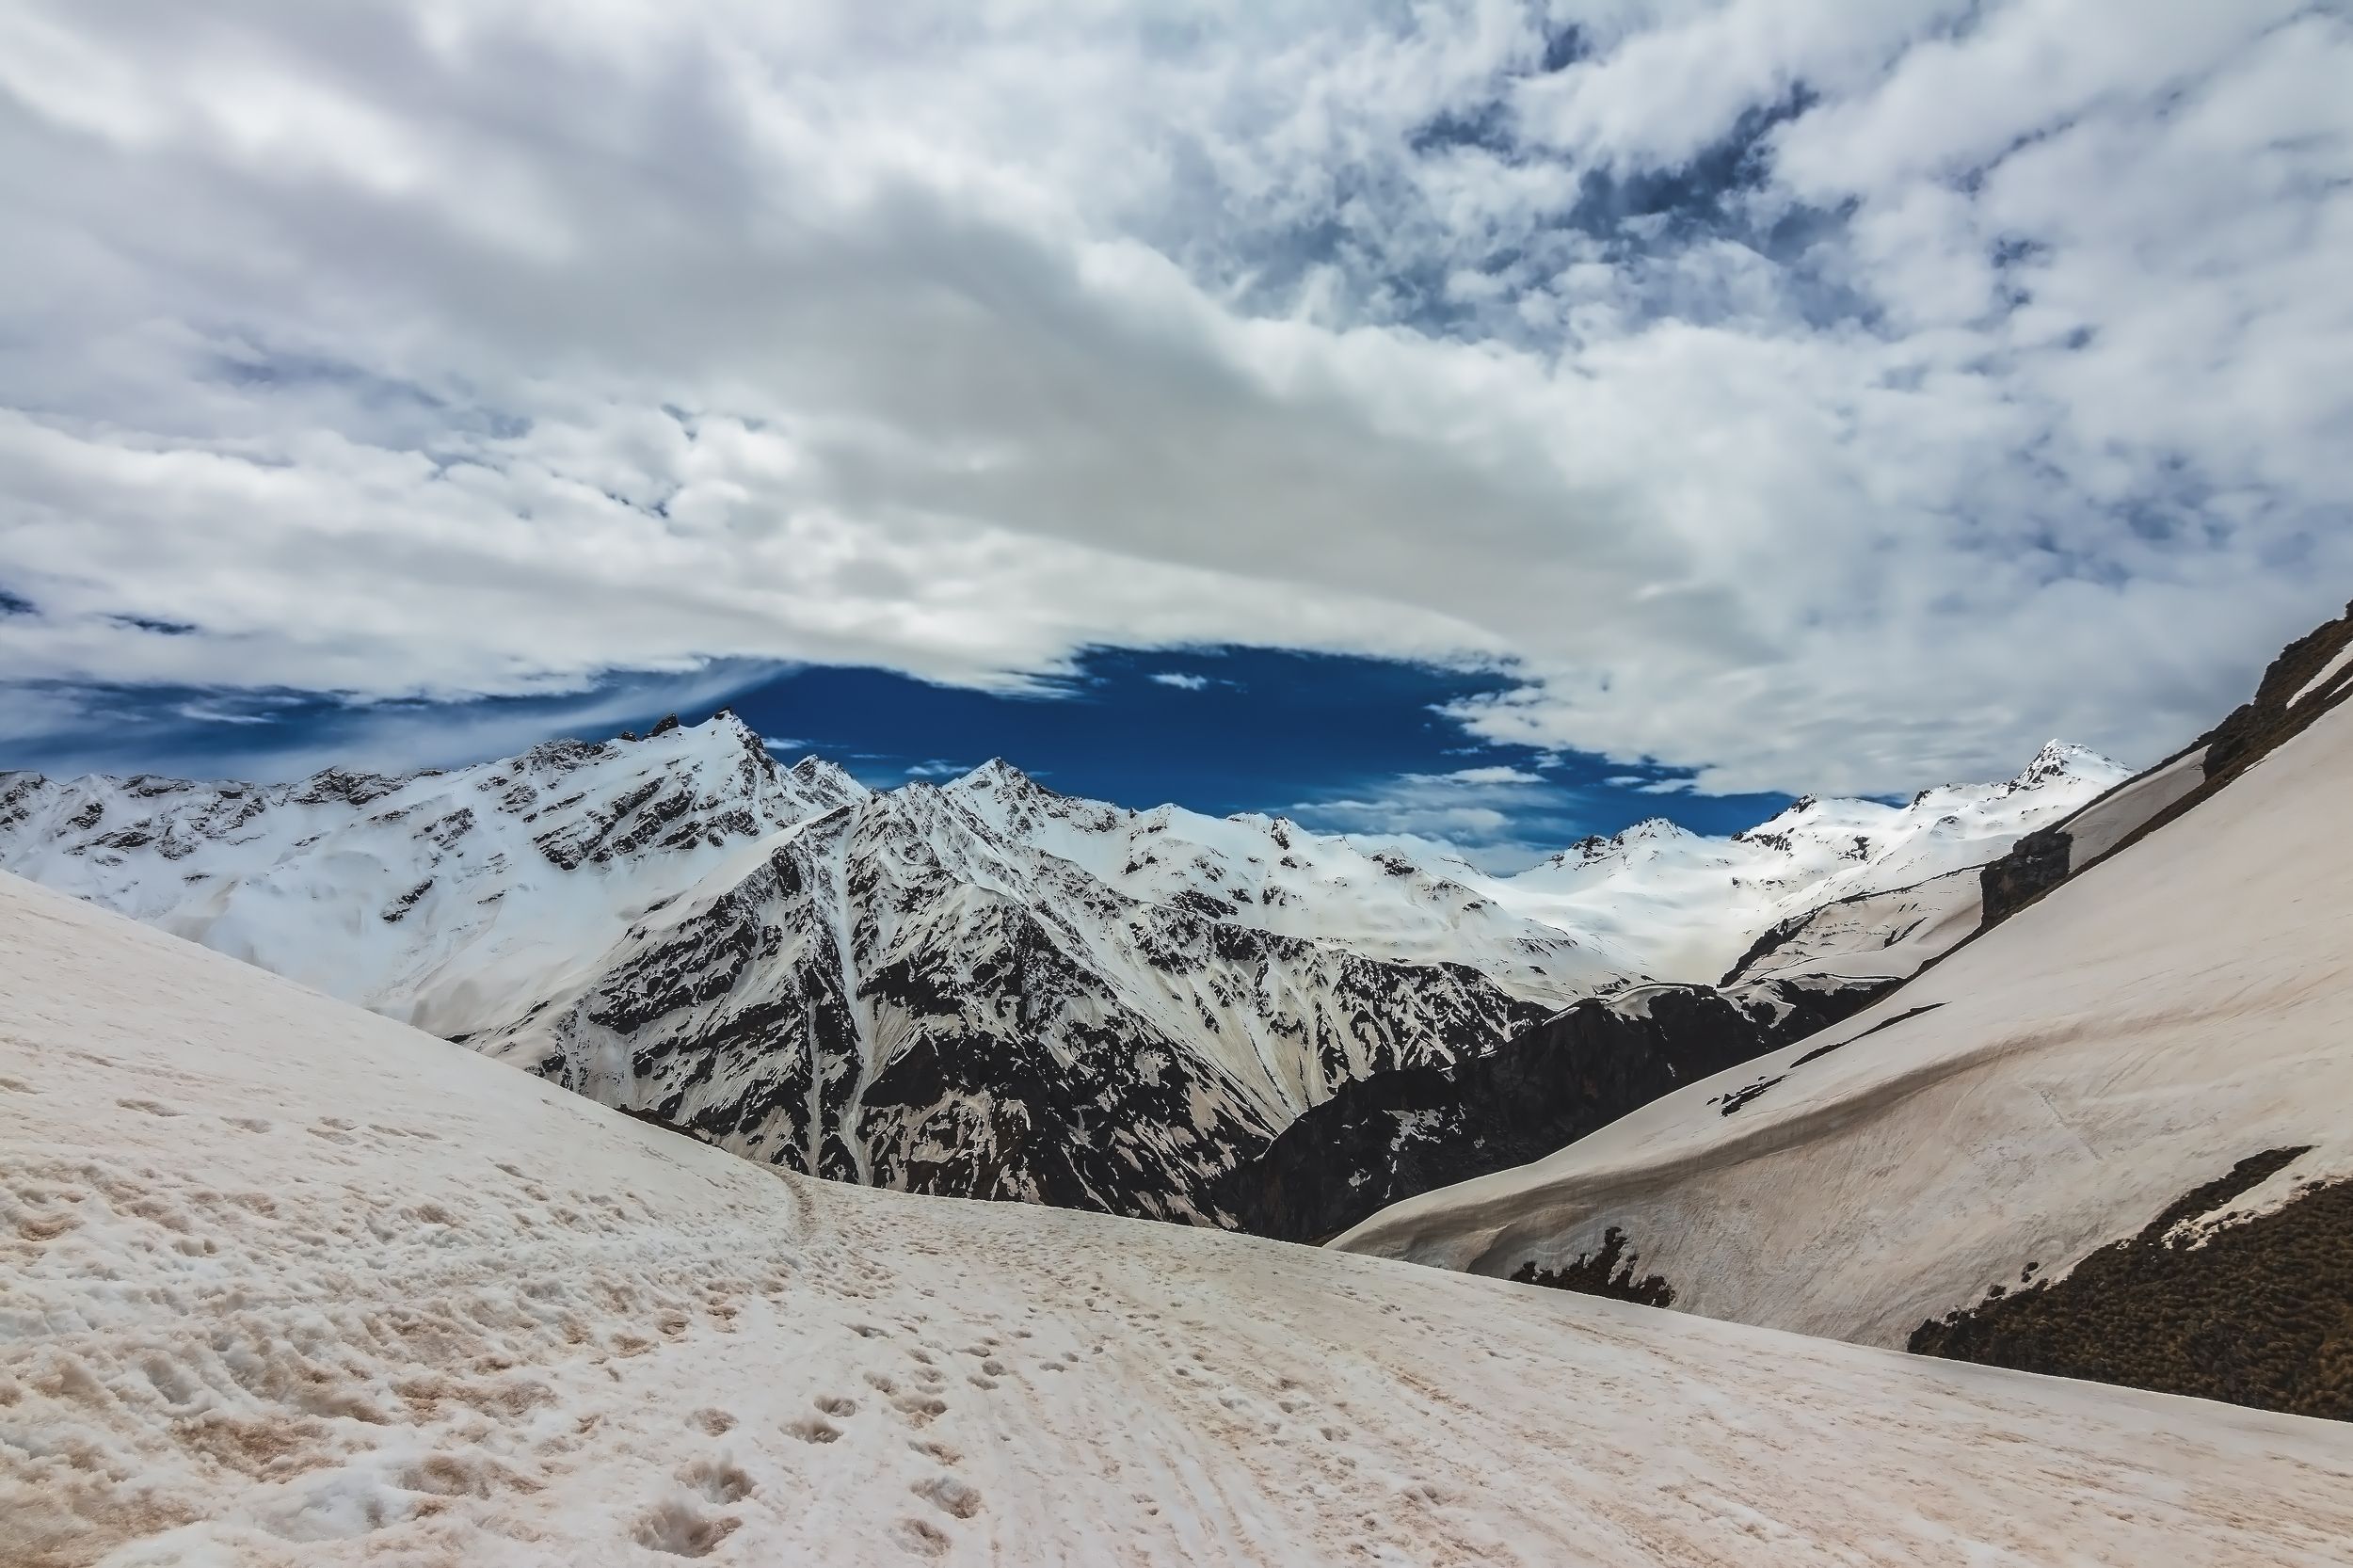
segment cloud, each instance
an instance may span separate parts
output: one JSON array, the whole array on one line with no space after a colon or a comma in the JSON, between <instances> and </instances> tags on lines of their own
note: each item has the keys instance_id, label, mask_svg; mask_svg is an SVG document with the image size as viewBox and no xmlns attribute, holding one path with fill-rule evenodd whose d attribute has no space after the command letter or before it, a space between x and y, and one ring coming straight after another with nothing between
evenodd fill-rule
<instances>
[{"instance_id":1,"label":"cloud","mask_svg":"<svg viewBox=\"0 0 2353 1568\"><path fill-rule=\"evenodd\" d=\"M266 712L242 711L199 702L181 704L175 711L180 716L196 722L239 726L257 726L277 722L274 716Z\"/></svg>"},{"instance_id":2,"label":"cloud","mask_svg":"<svg viewBox=\"0 0 2353 1568\"><path fill-rule=\"evenodd\" d=\"M1481 739L1699 768L1698 788L1901 792L1926 779L1998 776L2050 733L2147 760L2227 710L2278 644L2335 608L2353 583L2353 300L2335 280L2353 232L2353 22L2298 2L2153 0L2127 25L2082 0L1809 0L1243 9L1179 29L1123 8L623 0L112 6L24 0L0 20L0 195L12 217L0 313L0 653L18 703L156 684L389 701L570 695L780 660L870 664L989 689L1051 691L1082 648L1256 643L1499 665L1522 685L1452 711Z\"/></svg>"},{"instance_id":3,"label":"cloud","mask_svg":"<svg viewBox=\"0 0 2353 1568\"><path fill-rule=\"evenodd\" d=\"M1298 802L1286 809L1293 819L1317 831L1344 833L1368 843L1396 842L1442 847L1485 871L1507 872L1523 868L1586 831L1585 798L1576 791L1554 786L1539 775L1511 766L1489 766L1441 773L1408 773L1368 783L1328 798Z\"/></svg>"},{"instance_id":4,"label":"cloud","mask_svg":"<svg viewBox=\"0 0 2353 1568\"><path fill-rule=\"evenodd\" d=\"M55 774L153 772L186 776L273 781L298 778L330 766L391 772L459 765L517 753L556 735L606 739L622 727L672 712L700 719L742 692L778 678L781 665L733 663L670 677L622 677L575 692L440 703L407 701L349 702L283 688L241 691L192 690L180 686L69 686L51 683L0 683L0 730L22 756L0 756L0 765L14 765L25 755L39 756L43 770Z\"/></svg>"},{"instance_id":5,"label":"cloud","mask_svg":"<svg viewBox=\"0 0 2353 1568\"><path fill-rule=\"evenodd\" d=\"M1146 678L1153 682L1189 692L1200 692L1212 683L1208 677L1178 672L1153 672Z\"/></svg>"},{"instance_id":6,"label":"cloud","mask_svg":"<svg viewBox=\"0 0 2353 1568\"><path fill-rule=\"evenodd\" d=\"M1474 786L1545 783L1542 776L1520 768L1505 765L1493 765L1454 771L1433 778L1432 782ZM1414 776L1417 777L1427 777L1431 776Z\"/></svg>"}]
</instances>

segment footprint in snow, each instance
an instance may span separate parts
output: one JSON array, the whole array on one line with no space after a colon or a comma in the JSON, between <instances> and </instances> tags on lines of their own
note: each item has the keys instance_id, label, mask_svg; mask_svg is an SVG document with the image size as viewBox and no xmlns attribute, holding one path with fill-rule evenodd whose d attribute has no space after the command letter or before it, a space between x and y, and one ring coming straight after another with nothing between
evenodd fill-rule
<instances>
[{"instance_id":1,"label":"footprint in snow","mask_svg":"<svg viewBox=\"0 0 2353 1568\"><path fill-rule=\"evenodd\" d=\"M915 1518L906 1518L900 1521L893 1529L893 1539L906 1550L926 1557L939 1557L947 1551L952 1541L945 1531L926 1521Z\"/></svg>"},{"instance_id":2,"label":"footprint in snow","mask_svg":"<svg viewBox=\"0 0 2353 1568\"><path fill-rule=\"evenodd\" d=\"M706 1459L694 1462L680 1468L677 1478L712 1504L729 1504L742 1500L756 1488L746 1472L730 1463Z\"/></svg>"},{"instance_id":3,"label":"footprint in snow","mask_svg":"<svg viewBox=\"0 0 2353 1568\"><path fill-rule=\"evenodd\" d=\"M944 1474L915 1482L911 1490L941 1511L960 1519L970 1518L982 1510L982 1496L977 1488L952 1475Z\"/></svg>"},{"instance_id":4,"label":"footprint in snow","mask_svg":"<svg viewBox=\"0 0 2353 1568\"><path fill-rule=\"evenodd\" d=\"M708 1515L679 1500L663 1501L640 1516L631 1533L637 1544L668 1555L695 1558L707 1556L742 1524L739 1519L727 1515Z\"/></svg>"},{"instance_id":5,"label":"footprint in snow","mask_svg":"<svg viewBox=\"0 0 2353 1568\"><path fill-rule=\"evenodd\" d=\"M934 1396L919 1393L911 1393L898 1396L889 1402L909 1423L919 1429L948 1411L949 1407L945 1400Z\"/></svg>"}]
</instances>

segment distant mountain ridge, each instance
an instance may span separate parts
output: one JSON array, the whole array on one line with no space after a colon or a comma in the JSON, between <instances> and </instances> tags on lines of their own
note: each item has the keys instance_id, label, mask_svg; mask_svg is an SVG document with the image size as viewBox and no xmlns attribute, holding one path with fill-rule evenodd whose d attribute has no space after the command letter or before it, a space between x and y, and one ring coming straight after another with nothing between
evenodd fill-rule
<instances>
[{"instance_id":1,"label":"distant mountain ridge","mask_svg":"<svg viewBox=\"0 0 2353 1568\"><path fill-rule=\"evenodd\" d=\"M1738 952L1762 916L1814 895L2005 849L2019 833L2097 792L2098 760L2057 749L2008 784L1926 792L1910 807L1806 800L1737 840L1707 840L1647 824L1517 877L1485 877L1458 859L1315 834L1279 817L1129 809L1058 794L1000 760L948 782L874 792L816 757L785 768L732 713L604 743L555 742L504 760L399 778L334 770L283 786L0 774L0 865L773 1163L879 1185L1233 1224L1219 1186L1310 1109L1361 1080L1480 1059L1561 1009L1652 983L1677 941Z\"/></svg>"},{"instance_id":2,"label":"distant mountain ridge","mask_svg":"<svg viewBox=\"0 0 2353 1568\"><path fill-rule=\"evenodd\" d=\"M1833 901L1903 888L1998 858L2021 836L2064 816L2131 776L2131 770L2085 747L2053 740L2014 777L1995 784L1946 784L1920 791L1903 807L1867 800L1801 797L1766 822L1729 838L1702 838L1664 819L1649 819L1609 839L1589 838L1527 872L1494 884L1499 901L1527 917L1584 930L1641 955L1648 972L1657 979L1705 984L1725 976L1751 944L1774 925Z\"/></svg>"}]
</instances>

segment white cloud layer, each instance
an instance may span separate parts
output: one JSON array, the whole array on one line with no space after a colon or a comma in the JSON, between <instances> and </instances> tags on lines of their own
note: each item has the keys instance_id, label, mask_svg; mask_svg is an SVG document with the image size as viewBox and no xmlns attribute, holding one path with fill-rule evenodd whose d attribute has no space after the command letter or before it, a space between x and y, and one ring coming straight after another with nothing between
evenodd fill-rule
<instances>
[{"instance_id":1,"label":"white cloud layer","mask_svg":"<svg viewBox=\"0 0 2353 1568\"><path fill-rule=\"evenodd\" d=\"M1459 714L1481 736L1699 767L1701 788L1898 792L1925 780L1998 776L2051 733L2145 760L2235 701L2262 658L2353 592L2353 22L2335 8L2276 0L1606 0L1373 8L497 0L15 0L0 13L0 665L25 712L79 683L153 682L395 696L577 691L611 670L680 671L730 660L861 662L969 684L1019 686L1090 645L1262 644L1514 663L1528 684Z\"/></svg>"}]
</instances>

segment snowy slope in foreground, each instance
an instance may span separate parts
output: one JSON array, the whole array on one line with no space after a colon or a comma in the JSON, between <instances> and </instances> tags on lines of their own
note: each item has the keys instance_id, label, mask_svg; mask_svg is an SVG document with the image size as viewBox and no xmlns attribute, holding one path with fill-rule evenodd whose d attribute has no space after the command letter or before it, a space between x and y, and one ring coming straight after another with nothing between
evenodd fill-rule
<instances>
[{"instance_id":1,"label":"snowy slope in foreground","mask_svg":"<svg viewBox=\"0 0 2353 1568\"><path fill-rule=\"evenodd\" d=\"M449 1046L45 890L0 879L0 1561L146 1565L820 1563L1737 1563L2342 1562L2353 1529L2353 1444L2333 1425L1913 1358L1274 1243L1069 1212L922 1199L785 1176L624 1118Z\"/></svg>"},{"instance_id":2,"label":"snowy slope in foreground","mask_svg":"<svg viewBox=\"0 0 2353 1568\"><path fill-rule=\"evenodd\" d=\"M2353 762L2353 703L2330 711L2207 799L2046 893L1889 998L1834 1029L1665 1097L1541 1162L1401 1202L1336 1242L1337 1246L1498 1274L1594 1253L1612 1226L1693 1312L1880 1344L1900 1344L1925 1320L1977 1304L1996 1285L2014 1290L2031 1264L2047 1275L2146 1225L2176 1200L2265 1151L2306 1148L2255 1201L2284 1201L2297 1186L2353 1171L2353 839L2344 828Z\"/></svg>"}]
</instances>

